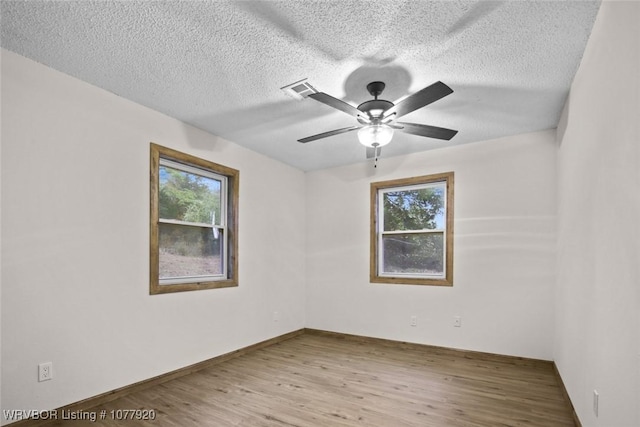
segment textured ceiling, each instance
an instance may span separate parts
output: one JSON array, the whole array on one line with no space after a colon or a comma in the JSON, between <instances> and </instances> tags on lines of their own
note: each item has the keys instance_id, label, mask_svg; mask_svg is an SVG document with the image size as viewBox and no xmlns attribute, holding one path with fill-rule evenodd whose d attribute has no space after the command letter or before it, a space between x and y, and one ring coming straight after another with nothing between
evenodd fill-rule
<instances>
[{"instance_id":1,"label":"textured ceiling","mask_svg":"<svg viewBox=\"0 0 640 427\"><path fill-rule=\"evenodd\" d=\"M305 77L316 89L355 105L371 98L364 87L371 81L382 80L388 85L381 98L396 101L439 80L453 88L453 94L402 118L407 121L455 129L460 132L449 142L398 133L382 153L381 158L556 127L571 83L578 66L599 7L598 1L216 1L1 1L1 39L2 47L306 171L365 161L365 151L352 132L301 145L296 139L355 124L354 118L310 99L297 102L279 89Z\"/></svg>"}]
</instances>

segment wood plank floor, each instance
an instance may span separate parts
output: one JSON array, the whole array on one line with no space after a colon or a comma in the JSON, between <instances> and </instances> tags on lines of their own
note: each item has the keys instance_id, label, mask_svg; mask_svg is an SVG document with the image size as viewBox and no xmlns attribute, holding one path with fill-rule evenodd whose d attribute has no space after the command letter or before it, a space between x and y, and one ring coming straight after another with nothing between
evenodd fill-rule
<instances>
[{"instance_id":1,"label":"wood plank floor","mask_svg":"<svg viewBox=\"0 0 640 427\"><path fill-rule=\"evenodd\" d=\"M574 426L571 411L564 400L551 363L377 340L361 339L316 332L308 332L294 338L241 356L214 366L129 395L88 411L107 411L106 419L97 421L59 420L46 425L67 427L90 426L142 426L165 427L238 426L242 427L265 426L470 426ZM155 410L156 420L113 420L110 412L124 409Z\"/></svg>"}]
</instances>

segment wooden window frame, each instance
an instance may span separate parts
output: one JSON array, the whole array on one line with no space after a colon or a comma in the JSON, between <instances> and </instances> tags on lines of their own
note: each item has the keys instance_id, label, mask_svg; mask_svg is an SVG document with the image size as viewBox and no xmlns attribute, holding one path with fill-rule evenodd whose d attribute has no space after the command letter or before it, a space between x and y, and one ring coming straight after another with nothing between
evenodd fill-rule
<instances>
[{"instance_id":1,"label":"wooden window frame","mask_svg":"<svg viewBox=\"0 0 640 427\"><path fill-rule=\"evenodd\" d=\"M162 146L151 143L150 148L151 153L150 160L150 284L149 291L151 295L178 292L231 287L238 286L238 213L239 191L239 171L228 167ZM166 284L160 284L159 253L159 181L160 159L164 159L184 165L213 173L227 178L226 228L226 277L219 280L213 280Z\"/></svg>"},{"instance_id":2,"label":"wooden window frame","mask_svg":"<svg viewBox=\"0 0 640 427\"><path fill-rule=\"evenodd\" d=\"M453 234L454 212L454 172L447 172L435 174L377 182L371 182L370 187L370 282L375 283L417 285L453 286ZM379 275L379 220L378 216L379 208L379 190L399 187L436 183L444 182L446 187L445 196L446 202L445 254L444 278L420 277L408 277L383 275Z\"/></svg>"}]
</instances>

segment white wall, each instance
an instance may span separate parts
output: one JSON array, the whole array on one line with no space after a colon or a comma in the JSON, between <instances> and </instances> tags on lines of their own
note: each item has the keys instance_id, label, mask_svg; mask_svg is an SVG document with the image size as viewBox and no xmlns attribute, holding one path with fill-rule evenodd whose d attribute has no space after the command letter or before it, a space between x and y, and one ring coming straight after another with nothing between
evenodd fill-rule
<instances>
[{"instance_id":1,"label":"white wall","mask_svg":"<svg viewBox=\"0 0 640 427\"><path fill-rule=\"evenodd\" d=\"M2 221L2 198L0 192L0 382L1 380L2 354L2 336L1 332L2 312L2 273L2 227L1 228ZM0 131L0 190L2 187L2 136ZM0 99L0 128L1 130L2 124L1 118L2 116L2 105L3 103ZM2 402L2 388L0 385L0 411L3 407ZM2 81L0 78L0 95L2 92ZM0 66L1 68L2 58L0 54ZM2 422L0 417L0 423Z\"/></svg>"},{"instance_id":2,"label":"white wall","mask_svg":"<svg viewBox=\"0 0 640 427\"><path fill-rule=\"evenodd\" d=\"M640 425L640 247L640 166L638 118L640 114L639 2L603 2L559 130L560 148L557 156L554 131L534 133L402 157L381 159L375 174L369 163L304 173L6 51L2 50L2 79L0 184L1 188L1 409L55 408L306 326L348 333L544 359L555 359L582 423L586 426L623 427ZM149 145L152 141L240 169L240 288L148 296L148 193ZM455 267L453 288L368 283L369 182L452 170L456 173ZM46 360L54 363L54 380L37 383L36 365ZM592 415L592 390L600 392L600 417ZM462 316L463 327L453 328L453 316ZM410 315L418 315L418 327L409 326ZM280 311L280 322L272 322L272 311Z\"/></svg>"},{"instance_id":3,"label":"white wall","mask_svg":"<svg viewBox=\"0 0 640 427\"><path fill-rule=\"evenodd\" d=\"M2 409L51 409L139 381L304 327L305 234L305 218L304 173L2 49L2 334ZM152 296L148 295L149 190L149 145L151 141L235 168L240 170L239 287ZM37 364L46 361L53 362L54 380L37 383ZM280 312L280 321L272 322L272 311Z\"/></svg>"},{"instance_id":4,"label":"white wall","mask_svg":"<svg viewBox=\"0 0 640 427\"><path fill-rule=\"evenodd\" d=\"M559 153L558 225L557 330L554 353L556 362L583 426L631 427L640 425L640 235L638 223L640 219L640 3L604 1L598 15L579 70L575 77L559 133L561 141ZM599 415L597 419L592 408L593 390L599 391Z\"/></svg>"},{"instance_id":5,"label":"white wall","mask_svg":"<svg viewBox=\"0 0 640 427\"><path fill-rule=\"evenodd\" d=\"M555 265L556 159L555 130L424 152L405 157L381 158L375 174L371 164L361 164L307 173L307 278L307 327L325 330L442 346L545 359L552 358L554 269ZM454 287L414 286L369 283L369 182L443 172L455 171ZM453 328L453 316L462 316L462 328ZM410 327L411 315L418 316L418 327Z\"/></svg>"}]
</instances>

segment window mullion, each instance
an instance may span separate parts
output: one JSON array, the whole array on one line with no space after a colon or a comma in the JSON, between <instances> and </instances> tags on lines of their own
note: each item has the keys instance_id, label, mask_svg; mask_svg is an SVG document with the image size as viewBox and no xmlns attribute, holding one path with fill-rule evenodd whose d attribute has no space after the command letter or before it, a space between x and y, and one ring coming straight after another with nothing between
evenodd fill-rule
<instances>
[{"instance_id":1,"label":"window mullion","mask_svg":"<svg viewBox=\"0 0 640 427\"><path fill-rule=\"evenodd\" d=\"M438 233L442 234L446 231L443 229L422 229L420 230L393 230L381 231L380 233L384 235L405 234L422 234L434 233Z\"/></svg>"},{"instance_id":2,"label":"window mullion","mask_svg":"<svg viewBox=\"0 0 640 427\"><path fill-rule=\"evenodd\" d=\"M178 225L191 226L205 228L221 228L221 227L213 225L214 224L200 223L188 222L184 221L168 219L163 219L161 218L158 220L160 224L161 223Z\"/></svg>"}]
</instances>

